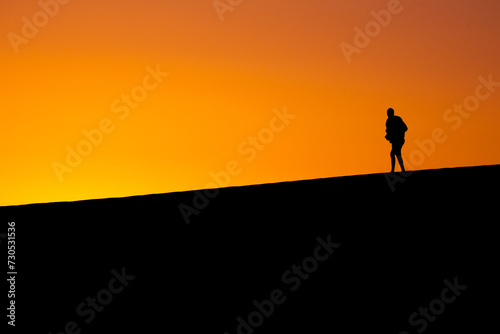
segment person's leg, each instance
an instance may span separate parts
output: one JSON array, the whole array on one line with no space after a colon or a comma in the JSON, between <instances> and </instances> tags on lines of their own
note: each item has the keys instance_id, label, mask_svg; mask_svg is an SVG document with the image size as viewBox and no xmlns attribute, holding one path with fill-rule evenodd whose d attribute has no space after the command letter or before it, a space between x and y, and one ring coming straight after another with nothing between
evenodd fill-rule
<instances>
[{"instance_id":1,"label":"person's leg","mask_svg":"<svg viewBox=\"0 0 500 334\"><path fill-rule=\"evenodd\" d=\"M396 156L398 157L397 158L402 172L405 172L404 164L403 162L402 155L400 154Z\"/></svg>"},{"instance_id":2,"label":"person's leg","mask_svg":"<svg viewBox=\"0 0 500 334\"><path fill-rule=\"evenodd\" d=\"M396 154L399 164L401 168L401 170L404 174L405 170L402 155L401 151L403 146L405 142L404 138L398 147L398 149L396 153Z\"/></svg>"},{"instance_id":3,"label":"person's leg","mask_svg":"<svg viewBox=\"0 0 500 334\"><path fill-rule=\"evenodd\" d=\"M393 148L390 153L391 161L391 173L394 173L395 165L395 160L394 145Z\"/></svg>"},{"instance_id":4,"label":"person's leg","mask_svg":"<svg viewBox=\"0 0 500 334\"><path fill-rule=\"evenodd\" d=\"M401 168L402 172L405 172L404 168L403 161L401 154L402 143L400 142L395 142L397 143L393 143L391 153L391 168L392 166L391 172L394 172L395 166L395 158L397 157L399 164Z\"/></svg>"}]
</instances>

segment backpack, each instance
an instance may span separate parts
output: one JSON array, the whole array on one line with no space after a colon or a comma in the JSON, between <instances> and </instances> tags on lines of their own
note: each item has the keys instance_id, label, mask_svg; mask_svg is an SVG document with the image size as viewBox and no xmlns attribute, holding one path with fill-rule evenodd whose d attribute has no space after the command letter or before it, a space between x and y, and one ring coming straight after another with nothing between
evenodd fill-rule
<instances>
[{"instance_id":1,"label":"backpack","mask_svg":"<svg viewBox=\"0 0 500 334\"><path fill-rule=\"evenodd\" d=\"M404 138L405 134L405 133L408 129L408 128L402 119L398 116L393 116L393 120L392 118L390 125L390 128L386 129L387 134L385 138L391 142L395 139L400 138Z\"/></svg>"},{"instance_id":2,"label":"backpack","mask_svg":"<svg viewBox=\"0 0 500 334\"><path fill-rule=\"evenodd\" d=\"M398 129L397 131L403 135L404 135L404 134L408 129L407 125L404 122L399 116L398 118Z\"/></svg>"}]
</instances>

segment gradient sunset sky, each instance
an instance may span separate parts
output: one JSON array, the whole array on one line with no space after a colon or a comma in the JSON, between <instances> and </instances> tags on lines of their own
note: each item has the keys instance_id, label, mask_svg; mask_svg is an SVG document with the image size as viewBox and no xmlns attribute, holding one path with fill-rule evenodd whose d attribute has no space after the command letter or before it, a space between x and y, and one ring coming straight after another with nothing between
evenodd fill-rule
<instances>
[{"instance_id":1,"label":"gradient sunset sky","mask_svg":"<svg viewBox=\"0 0 500 334\"><path fill-rule=\"evenodd\" d=\"M213 175L233 186L390 171L390 144L384 139L386 111L391 106L409 127L402 155L412 170L500 163L500 2L495 0L402 0L338 1L316 0L243 0L236 7L223 0L181 0L22 0L0 2L1 62L1 93L0 170L1 205L79 200L192 190L218 185ZM68 158L68 149L85 154ZM83 131L94 135L92 144Z\"/></svg>"}]
</instances>

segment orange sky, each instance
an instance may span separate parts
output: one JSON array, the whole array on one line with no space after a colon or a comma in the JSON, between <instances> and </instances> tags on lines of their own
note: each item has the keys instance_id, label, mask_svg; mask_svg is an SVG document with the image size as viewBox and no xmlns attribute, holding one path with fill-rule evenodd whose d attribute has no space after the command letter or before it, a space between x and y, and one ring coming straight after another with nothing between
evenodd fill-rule
<instances>
[{"instance_id":1,"label":"orange sky","mask_svg":"<svg viewBox=\"0 0 500 334\"><path fill-rule=\"evenodd\" d=\"M497 128L500 120L500 1L373 0L353 3L344 1L246 0L224 13L220 8L229 1L220 0L218 13L212 0L84 0L1 1L0 6L0 31L4 37L0 43L2 107L0 205L63 201L191 190L213 186L213 175L228 176L229 185L243 185L368 173L385 172L390 169L390 145L384 138L387 107L393 107L409 127L402 156L416 169L423 169L500 163L500 136ZM67 162L67 148L86 154ZM439 143L429 143L436 128L442 129ZM469 111L446 111L466 102ZM93 135L94 146L82 132L86 130ZM355 27L370 35L356 37ZM346 44L358 51L345 54ZM373 12L378 13L380 23L376 23ZM290 115L280 120L276 115Z\"/></svg>"}]
</instances>

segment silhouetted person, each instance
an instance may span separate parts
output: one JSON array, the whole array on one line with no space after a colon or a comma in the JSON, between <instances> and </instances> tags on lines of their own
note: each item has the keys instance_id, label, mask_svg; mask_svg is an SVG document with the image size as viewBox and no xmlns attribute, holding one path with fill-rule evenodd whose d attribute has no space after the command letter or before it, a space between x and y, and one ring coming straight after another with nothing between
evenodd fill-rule
<instances>
[{"instance_id":1,"label":"silhouetted person","mask_svg":"<svg viewBox=\"0 0 500 334\"><path fill-rule=\"evenodd\" d=\"M392 144L392 149L390 153L391 159L391 173L394 173L395 163L395 157L397 157L399 164L401 168L402 172L405 172L403 161L401 154L401 150L405 142L405 133L408 129L401 117L394 115L394 111L391 107L387 111L388 118L386 122L386 134L385 138Z\"/></svg>"}]
</instances>

